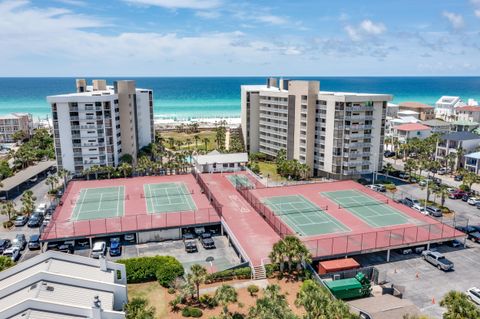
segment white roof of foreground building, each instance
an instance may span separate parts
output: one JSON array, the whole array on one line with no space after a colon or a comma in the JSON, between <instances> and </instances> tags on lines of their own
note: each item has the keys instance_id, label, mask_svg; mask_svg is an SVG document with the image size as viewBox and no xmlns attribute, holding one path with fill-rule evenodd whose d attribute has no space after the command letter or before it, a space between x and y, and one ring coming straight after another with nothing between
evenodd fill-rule
<instances>
[{"instance_id":1,"label":"white roof of foreground building","mask_svg":"<svg viewBox=\"0 0 480 319\"><path fill-rule=\"evenodd\" d=\"M248 153L231 153L223 154L216 152L212 152L206 155L199 155L193 157L194 162L199 165L213 164L242 163L248 163Z\"/></svg>"},{"instance_id":2,"label":"white roof of foreground building","mask_svg":"<svg viewBox=\"0 0 480 319\"><path fill-rule=\"evenodd\" d=\"M61 253L52 251L48 251L15 266L0 273L0 318L31 319L89 318L94 319L125 319L123 307L127 300L126 274L124 265L106 261L104 258L97 260L85 257Z\"/></svg>"}]
</instances>

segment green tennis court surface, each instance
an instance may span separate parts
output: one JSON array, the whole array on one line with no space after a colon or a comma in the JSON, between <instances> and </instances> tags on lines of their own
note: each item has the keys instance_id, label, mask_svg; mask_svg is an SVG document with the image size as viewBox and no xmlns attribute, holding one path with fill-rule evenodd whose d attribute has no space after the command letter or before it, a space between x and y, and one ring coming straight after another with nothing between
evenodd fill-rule
<instances>
[{"instance_id":1,"label":"green tennis court surface","mask_svg":"<svg viewBox=\"0 0 480 319\"><path fill-rule=\"evenodd\" d=\"M124 200L126 199L124 186L113 186L115 187L85 188L81 189L79 199L71 202L75 205L73 212L72 220L80 220L99 219L115 217L124 215Z\"/></svg>"},{"instance_id":2,"label":"green tennis court surface","mask_svg":"<svg viewBox=\"0 0 480 319\"><path fill-rule=\"evenodd\" d=\"M383 227L409 223L408 218L401 212L388 205L388 201L376 199L368 195L356 190L341 190L343 191L322 192L320 193L361 219L372 227Z\"/></svg>"},{"instance_id":3,"label":"green tennis court surface","mask_svg":"<svg viewBox=\"0 0 480 319\"><path fill-rule=\"evenodd\" d=\"M325 212L319 207L301 195L292 195L288 196L276 196L263 199L263 203L269 207L273 212L276 215L294 231L298 234L304 236L320 235L324 234L344 232L350 231L350 229Z\"/></svg>"},{"instance_id":4,"label":"green tennis court surface","mask_svg":"<svg viewBox=\"0 0 480 319\"><path fill-rule=\"evenodd\" d=\"M146 203L147 211L149 214L174 212L189 211L193 211L197 209L191 195L193 191L188 190L187 186L181 182L176 183L169 183L147 184L144 185L144 196Z\"/></svg>"},{"instance_id":5,"label":"green tennis court surface","mask_svg":"<svg viewBox=\"0 0 480 319\"><path fill-rule=\"evenodd\" d=\"M231 174L233 175L228 175L227 177L234 187L240 186L245 187L251 188L253 186L247 176L243 175Z\"/></svg>"}]
</instances>

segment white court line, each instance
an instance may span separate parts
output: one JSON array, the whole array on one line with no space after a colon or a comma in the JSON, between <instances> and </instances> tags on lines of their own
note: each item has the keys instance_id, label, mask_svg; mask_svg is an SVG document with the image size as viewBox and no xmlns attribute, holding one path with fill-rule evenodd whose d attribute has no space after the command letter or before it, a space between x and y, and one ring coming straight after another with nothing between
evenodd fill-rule
<instances>
[{"instance_id":1,"label":"white court line","mask_svg":"<svg viewBox=\"0 0 480 319\"><path fill-rule=\"evenodd\" d=\"M102 203L103 193L100 193L99 203L97 209L97 211L100 211L101 205Z\"/></svg>"}]
</instances>

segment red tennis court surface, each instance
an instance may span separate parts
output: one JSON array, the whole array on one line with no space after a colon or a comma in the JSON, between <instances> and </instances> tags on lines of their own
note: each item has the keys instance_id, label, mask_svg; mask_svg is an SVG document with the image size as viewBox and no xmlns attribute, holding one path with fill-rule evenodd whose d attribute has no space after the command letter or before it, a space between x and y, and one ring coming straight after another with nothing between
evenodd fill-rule
<instances>
[{"instance_id":1,"label":"red tennis court surface","mask_svg":"<svg viewBox=\"0 0 480 319\"><path fill-rule=\"evenodd\" d=\"M212 192L216 199L222 207L222 216L229 229L231 230L230 235L234 237L243 250L246 258L250 260L252 266L257 266L262 263L262 259L266 259L271 251L273 244L280 240L280 236L272 229L260 214L254 210L247 201L243 198L226 176L233 174L225 174L215 173L213 174L200 174L201 182L205 184L207 189ZM253 177L245 172L236 172L235 174L243 174L248 177L253 184L258 184Z\"/></svg>"},{"instance_id":2,"label":"red tennis court surface","mask_svg":"<svg viewBox=\"0 0 480 319\"><path fill-rule=\"evenodd\" d=\"M139 177L123 179L84 181L71 181L62 199L63 204L58 206L54 212L52 221L44 229L41 236L42 240L50 240L66 238L93 236L139 231L145 230L213 223L218 223L220 218L205 196L191 174L184 175ZM82 189L89 189L115 186L124 186L126 199L121 199L124 204L124 215L110 218L101 218L81 220L73 220L72 215ZM183 182L193 194L190 194L196 206L197 210L148 214L144 191L144 184L171 183Z\"/></svg>"},{"instance_id":3,"label":"red tennis court surface","mask_svg":"<svg viewBox=\"0 0 480 319\"><path fill-rule=\"evenodd\" d=\"M243 189L241 194L264 218L267 223L281 236L294 235L294 231L288 226L266 206L261 202L265 199L274 196L282 196L301 195L319 207L328 207L324 212L334 218L351 230L340 233L334 233L300 237L315 257L324 257L356 253L364 253L432 242L444 241L465 236L462 232L456 230L453 226L445 224L428 216L423 215L404 205L389 200L387 205L403 214L408 218L405 224L380 227L372 227L364 221L344 208L340 208L337 203L325 196L321 196L321 192L328 192L344 190L356 190L377 199L387 199L386 197L353 181L338 181L330 182L266 188L259 188L251 190Z\"/></svg>"}]
</instances>

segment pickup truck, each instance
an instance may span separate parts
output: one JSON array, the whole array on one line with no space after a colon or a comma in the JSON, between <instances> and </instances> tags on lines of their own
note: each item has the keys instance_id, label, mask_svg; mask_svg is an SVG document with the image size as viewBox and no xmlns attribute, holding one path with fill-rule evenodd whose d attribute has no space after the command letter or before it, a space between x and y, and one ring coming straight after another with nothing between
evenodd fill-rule
<instances>
[{"instance_id":1,"label":"pickup truck","mask_svg":"<svg viewBox=\"0 0 480 319\"><path fill-rule=\"evenodd\" d=\"M422 258L438 268L439 269L444 271L453 270L454 266L453 262L450 261L444 257L441 253L433 251L427 250L426 250L422 252Z\"/></svg>"}]
</instances>

